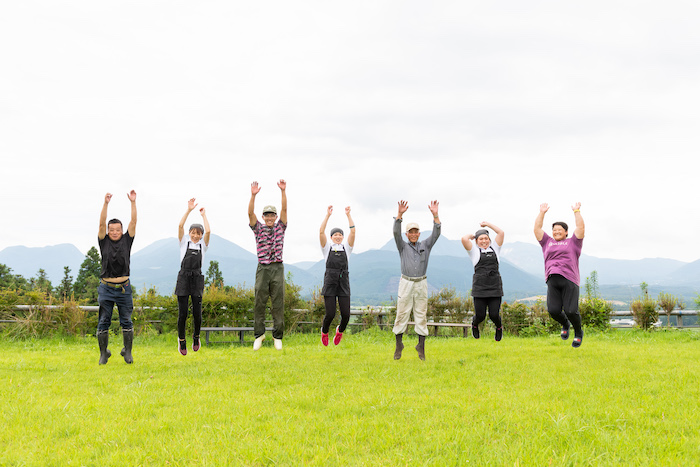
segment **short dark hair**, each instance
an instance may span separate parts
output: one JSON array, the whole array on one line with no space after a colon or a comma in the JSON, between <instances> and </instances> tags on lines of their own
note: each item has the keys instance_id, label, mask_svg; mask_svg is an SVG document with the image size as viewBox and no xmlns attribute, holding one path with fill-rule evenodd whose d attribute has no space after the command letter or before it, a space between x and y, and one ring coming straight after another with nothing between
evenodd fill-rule
<instances>
[{"instance_id":1,"label":"short dark hair","mask_svg":"<svg viewBox=\"0 0 700 467\"><path fill-rule=\"evenodd\" d=\"M558 225L562 227L564 230L568 232L568 226L565 222L557 221L559 222L554 222L552 225L552 229L556 226Z\"/></svg>"},{"instance_id":2,"label":"short dark hair","mask_svg":"<svg viewBox=\"0 0 700 467\"><path fill-rule=\"evenodd\" d=\"M204 234L204 227L200 224L192 224L189 229L189 231L196 230L202 235Z\"/></svg>"},{"instance_id":3,"label":"short dark hair","mask_svg":"<svg viewBox=\"0 0 700 467\"><path fill-rule=\"evenodd\" d=\"M109 220L108 225L114 224L118 224L123 226L121 221L118 219L114 218L114 219Z\"/></svg>"}]
</instances>

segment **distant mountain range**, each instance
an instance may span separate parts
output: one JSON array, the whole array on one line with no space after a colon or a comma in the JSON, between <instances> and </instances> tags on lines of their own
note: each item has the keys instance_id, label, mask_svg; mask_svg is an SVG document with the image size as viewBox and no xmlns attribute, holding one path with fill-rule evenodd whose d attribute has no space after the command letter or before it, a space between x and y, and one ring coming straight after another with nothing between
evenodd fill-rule
<instances>
[{"instance_id":1,"label":"distant mountain range","mask_svg":"<svg viewBox=\"0 0 700 467\"><path fill-rule=\"evenodd\" d=\"M689 263L661 258L634 260L617 260L593 257L583 254L580 260L582 280L595 270L598 274L601 294L607 299L627 302L640 294L639 284L646 281L653 296L661 290L683 296L688 305L694 305L693 300L700 290L700 260ZM379 304L390 300L396 296L400 274L400 263L394 242L392 238L380 249L351 255L350 276L354 304ZM500 269L504 284L505 299L510 301L546 293L542 253L539 245L520 242L504 244ZM67 244L36 248L20 246L9 247L0 251L0 262L27 278L35 276L39 268L43 268L54 285L58 284L63 276L63 267L68 265L74 278L85 256L75 246ZM154 285L161 294L172 294L179 266L179 247L175 237L155 242L132 255L131 270L132 283L140 290ZM442 236L432 249L427 276L430 290L437 290L443 287L454 287L459 294L467 294L470 289L473 266L459 240L451 240ZM212 235L204 272L212 259L218 262L226 284L253 286L257 261L254 254L219 236ZM323 261L307 262L285 265L285 272L291 272L295 283L302 286L304 295L310 295L313 288L321 286L325 267Z\"/></svg>"}]
</instances>

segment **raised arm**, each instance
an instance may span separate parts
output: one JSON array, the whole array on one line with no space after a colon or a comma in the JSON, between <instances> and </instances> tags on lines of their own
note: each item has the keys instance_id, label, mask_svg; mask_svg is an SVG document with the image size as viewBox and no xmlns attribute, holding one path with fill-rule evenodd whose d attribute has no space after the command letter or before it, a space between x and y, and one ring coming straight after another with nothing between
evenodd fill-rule
<instances>
[{"instance_id":1,"label":"raised arm","mask_svg":"<svg viewBox=\"0 0 700 467\"><path fill-rule=\"evenodd\" d=\"M203 224L205 231L204 237L203 238L206 246L208 246L210 238L211 231L208 219L206 215L206 211L204 207L200 208L200 213L203 219Z\"/></svg>"},{"instance_id":2,"label":"raised arm","mask_svg":"<svg viewBox=\"0 0 700 467\"><path fill-rule=\"evenodd\" d=\"M432 214L434 219L433 228L431 235L423 242L428 248L432 248L432 247L440 236L441 228L441 224L438 213L438 207L439 203L435 200L430 202L429 209Z\"/></svg>"},{"instance_id":3,"label":"raised arm","mask_svg":"<svg viewBox=\"0 0 700 467\"><path fill-rule=\"evenodd\" d=\"M188 201L188 206L186 212L181 219L178 226L178 240L181 242L184 235L184 226L188 217L191 212L197 206L195 198L193 198Z\"/></svg>"},{"instance_id":4,"label":"raised arm","mask_svg":"<svg viewBox=\"0 0 700 467\"><path fill-rule=\"evenodd\" d=\"M287 224L287 208L286 185L286 181L282 179L277 184L281 191L281 207L280 214L279 218L282 223Z\"/></svg>"},{"instance_id":5,"label":"raised arm","mask_svg":"<svg viewBox=\"0 0 700 467\"><path fill-rule=\"evenodd\" d=\"M574 231L574 235L579 239L583 239L585 234L585 225L582 217L580 211L581 204L582 203L578 202L571 207L574 213L576 227Z\"/></svg>"},{"instance_id":6,"label":"raised arm","mask_svg":"<svg viewBox=\"0 0 700 467\"><path fill-rule=\"evenodd\" d=\"M127 231L129 235L133 238L135 235L135 231L137 220L136 196L136 192L132 189L127 195L131 203L131 219Z\"/></svg>"},{"instance_id":7,"label":"raised arm","mask_svg":"<svg viewBox=\"0 0 700 467\"><path fill-rule=\"evenodd\" d=\"M101 211L99 225L98 234L98 238L101 240L106 236L107 232L107 227L106 223L107 221L107 217L108 205L112 197L112 193L107 193L104 199L104 203Z\"/></svg>"},{"instance_id":8,"label":"raised arm","mask_svg":"<svg viewBox=\"0 0 700 467\"><path fill-rule=\"evenodd\" d=\"M348 244L350 247L354 247L354 244L356 231L354 222L351 216L351 209L349 205L345 210L348 220L349 225Z\"/></svg>"},{"instance_id":9,"label":"raised arm","mask_svg":"<svg viewBox=\"0 0 700 467\"><path fill-rule=\"evenodd\" d=\"M538 215L535 220L534 231L535 236L538 242L541 241L544 236L544 232L543 228L544 218L546 213L549 209L548 203L544 203L540 205L540 210Z\"/></svg>"},{"instance_id":10,"label":"raised arm","mask_svg":"<svg viewBox=\"0 0 700 467\"><path fill-rule=\"evenodd\" d=\"M319 236L320 244L323 249L327 242L327 237L325 231L327 227L327 223L331 215L333 210L333 206L328 206L327 210L326 215L320 227Z\"/></svg>"},{"instance_id":11,"label":"raised arm","mask_svg":"<svg viewBox=\"0 0 700 467\"><path fill-rule=\"evenodd\" d=\"M258 221L257 217L254 212L255 204L255 199L256 195L260 192L261 188L255 180L251 185L251 197L248 208L249 224L252 228L256 225Z\"/></svg>"},{"instance_id":12,"label":"raised arm","mask_svg":"<svg viewBox=\"0 0 700 467\"><path fill-rule=\"evenodd\" d=\"M473 245L472 244L471 240L472 240L476 239L474 234L468 234L464 236L463 236L461 240L463 246L468 252L471 251Z\"/></svg>"},{"instance_id":13,"label":"raised arm","mask_svg":"<svg viewBox=\"0 0 700 467\"><path fill-rule=\"evenodd\" d=\"M404 247L405 243L403 239L401 234L402 216L408 209L408 203L402 199L398 204L398 213L395 219L393 230L394 239L398 249L400 252Z\"/></svg>"},{"instance_id":14,"label":"raised arm","mask_svg":"<svg viewBox=\"0 0 700 467\"><path fill-rule=\"evenodd\" d=\"M503 245L504 239L504 231L495 225L491 223L483 221L480 225L482 227L487 227L493 230L496 234L495 241L498 245L499 247Z\"/></svg>"}]
</instances>

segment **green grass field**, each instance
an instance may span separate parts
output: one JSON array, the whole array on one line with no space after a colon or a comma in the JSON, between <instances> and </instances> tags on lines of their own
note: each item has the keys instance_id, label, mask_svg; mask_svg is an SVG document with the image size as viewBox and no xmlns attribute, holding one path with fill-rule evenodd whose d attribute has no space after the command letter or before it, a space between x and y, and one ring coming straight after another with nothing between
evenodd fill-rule
<instances>
[{"instance_id":1,"label":"green grass field","mask_svg":"<svg viewBox=\"0 0 700 467\"><path fill-rule=\"evenodd\" d=\"M111 337L112 357L107 365L99 366L96 338L1 341L0 366L2 401L0 440L0 465L17 465L578 465L700 465L700 333L691 331L661 332L614 331L606 334L588 333L580 350L554 336L535 338L506 337L498 344L488 335L480 340L457 338L427 338L425 363L419 360L413 347L417 339L408 337L402 360L393 361L393 334L374 330L346 336L340 346L322 347L318 335L292 335L285 338L283 351L273 350L270 337L261 351L235 345L209 346L183 357L177 353L175 335L136 338L133 365L127 365L119 355L121 340Z\"/></svg>"}]
</instances>

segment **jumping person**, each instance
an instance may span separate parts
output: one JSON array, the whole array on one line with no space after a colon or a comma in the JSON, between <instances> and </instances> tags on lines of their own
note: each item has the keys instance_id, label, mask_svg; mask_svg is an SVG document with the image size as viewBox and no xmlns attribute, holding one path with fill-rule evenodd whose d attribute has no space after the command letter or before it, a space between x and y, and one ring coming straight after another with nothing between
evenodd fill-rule
<instances>
[{"instance_id":1,"label":"jumping person","mask_svg":"<svg viewBox=\"0 0 700 467\"><path fill-rule=\"evenodd\" d=\"M248 208L249 224L254 233L256 241L258 261L255 284L254 327L255 340L253 350L259 350L265 337L265 308L269 297L271 301L271 312L273 319L273 333L274 345L277 350L281 350L284 327L284 300L285 284L283 260L283 251L284 237L287 226L287 208L286 185L285 180L280 180L277 184L281 191L281 208L278 222L277 209L271 205L265 206L262 212L264 223L259 222L254 212L255 198L261 189L255 180L251 185L251 197Z\"/></svg>"},{"instance_id":2,"label":"jumping person","mask_svg":"<svg viewBox=\"0 0 700 467\"><path fill-rule=\"evenodd\" d=\"M419 241L420 231L417 223L408 223L405 230L408 242L404 241L401 234L402 216L408 209L408 203L402 199L398 204L398 214L394 220L393 232L401 263L401 276L398 292L395 324L392 330L396 336L396 347L394 355L395 360L400 359L404 346L402 340L403 335L407 328L411 312L413 311L415 322L415 331L419 339L416 349L421 360L425 360L425 338L428 334L427 321L427 310L428 288L426 272L431 249L440 235L441 225L438 215L438 201L431 201L429 209L433 216L433 229L431 235L424 241Z\"/></svg>"},{"instance_id":3,"label":"jumping person","mask_svg":"<svg viewBox=\"0 0 700 467\"><path fill-rule=\"evenodd\" d=\"M327 347L329 343L329 329L336 313L336 300L340 309L341 317L340 323L337 327L333 341L335 345L339 345L350 318L350 290L348 266L348 260L354 246L355 234L355 226L350 214L351 210L349 206L344 209L347 216L349 225L349 236L344 242L344 232L339 228L332 228L330 234L332 242L328 242L325 232L328 222L333 210L333 206L328 206L326 215L320 227L320 244L326 263L326 268L323 287L321 292L324 297L325 307L325 315L322 327L322 344Z\"/></svg>"},{"instance_id":4,"label":"jumping person","mask_svg":"<svg viewBox=\"0 0 700 467\"><path fill-rule=\"evenodd\" d=\"M178 336L179 340L178 349L183 356L187 354L187 348L185 334L185 330L189 309L189 301L191 296L193 321L194 329L192 350L196 352L200 347L200 333L202 318L202 300L204 285L204 277L202 273L202 267L205 253L208 249L211 231L204 207L199 210L202 216L204 225L195 223L190 226L188 235L184 235L184 225L189 215L197 205L195 198L188 200L188 207L178 226L178 235L180 250L181 269L178 274L175 292L178 299Z\"/></svg>"},{"instance_id":5,"label":"jumping person","mask_svg":"<svg viewBox=\"0 0 700 467\"><path fill-rule=\"evenodd\" d=\"M583 336L582 321L578 309L580 275L579 268L579 262L585 231L585 226L580 211L581 203L576 203L572 208L575 218L576 227L572 237L568 239L568 225L564 222L555 222L552 226L552 236L547 235L543 229L544 216L549 209L548 204L542 203L534 227L534 233L543 250L545 266L545 274L547 286L547 306L550 316L562 325L561 338L564 340L568 339L570 326L573 326L575 335L572 344L573 348L581 345Z\"/></svg>"},{"instance_id":6,"label":"jumping person","mask_svg":"<svg viewBox=\"0 0 700 467\"><path fill-rule=\"evenodd\" d=\"M480 339L479 324L485 320L487 312L490 318L496 327L495 340L499 342L502 338L502 325L500 315L500 307L503 294L502 281L499 270L499 255L504 239L504 231L494 225L487 222L481 222L481 228L474 234L465 235L462 239L462 244L469 254L474 266L474 272L471 292L473 297L475 314L472 323L472 333L475 339ZM491 243L489 232L482 227L487 227L496 232L495 243ZM475 240L477 248L473 248L471 240Z\"/></svg>"},{"instance_id":7,"label":"jumping person","mask_svg":"<svg viewBox=\"0 0 700 467\"><path fill-rule=\"evenodd\" d=\"M108 345L109 337L109 331L114 305L118 308L120 325L122 329L123 341L124 345L121 354L127 364L133 363L132 351L133 337L133 323L131 319L133 308L132 289L129 281L130 267L130 253L134 238L137 219L136 198L136 192L132 189L127 195L131 205L131 219L125 235L120 219L112 219L107 223L107 217L108 205L112 197L111 193L106 193L100 216L98 235L98 242L101 254L101 263L100 284L98 288L99 318L97 330L97 335L100 352L99 365L106 364L111 355Z\"/></svg>"}]
</instances>

